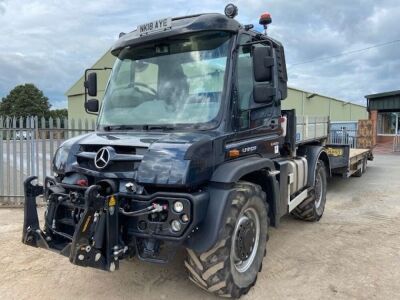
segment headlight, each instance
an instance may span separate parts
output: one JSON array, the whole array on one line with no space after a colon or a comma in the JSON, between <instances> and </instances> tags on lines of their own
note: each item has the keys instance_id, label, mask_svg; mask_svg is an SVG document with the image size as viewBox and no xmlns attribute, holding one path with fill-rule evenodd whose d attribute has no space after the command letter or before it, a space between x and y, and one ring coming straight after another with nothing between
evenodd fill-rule
<instances>
[{"instance_id":1,"label":"headlight","mask_svg":"<svg viewBox=\"0 0 400 300\"><path fill-rule=\"evenodd\" d=\"M183 211L184 207L183 203L181 201L177 201L173 204L173 208L175 212L179 213Z\"/></svg>"},{"instance_id":2,"label":"headlight","mask_svg":"<svg viewBox=\"0 0 400 300\"><path fill-rule=\"evenodd\" d=\"M53 161L53 170L56 171L64 169L64 166L67 161L70 149L66 147L61 147L59 148L58 148L55 154Z\"/></svg>"}]
</instances>

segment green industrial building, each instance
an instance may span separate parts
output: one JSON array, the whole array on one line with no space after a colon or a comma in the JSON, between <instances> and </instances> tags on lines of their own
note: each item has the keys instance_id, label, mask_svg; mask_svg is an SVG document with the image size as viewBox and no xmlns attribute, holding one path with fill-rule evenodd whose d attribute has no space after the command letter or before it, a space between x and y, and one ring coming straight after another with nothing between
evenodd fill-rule
<instances>
[{"instance_id":1,"label":"green industrial building","mask_svg":"<svg viewBox=\"0 0 400 300\"><path fill-rule=\"evenodd\" d=\"M365 106L354 104L350 102L328 97L291 87L288 92L288 98L283 101L283 109L296 109L297 115L320 116L329 116L331 121L357 121L361 119L368 119L368 114ZM83 119L94 120L96 116L87 114L84 109L84 79L83 76L65 93L68 98L68 113L70 119ZM104 90L110 73L109 69L98 71L98 99L101 100L104 94ZM115 62L115 58L110 52L106 52L91 68L111 68Z\"/></svg>"}]
</instances>

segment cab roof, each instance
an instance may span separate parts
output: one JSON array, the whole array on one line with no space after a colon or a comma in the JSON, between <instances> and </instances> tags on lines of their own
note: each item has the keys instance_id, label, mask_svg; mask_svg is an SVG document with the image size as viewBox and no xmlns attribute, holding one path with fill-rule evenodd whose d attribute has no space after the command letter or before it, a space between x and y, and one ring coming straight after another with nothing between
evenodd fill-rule
<instances>
[{"instance_id":1,"label":"cab roof","mask_svg":"<svg viewBox=\"0 0 400 300\"><path fill-rule=\"evenodd\" d=\"M172 29L167 31L158 32L146 35L140 36L137 29L121 37L112 47L111 52L113 55L117 56L122 49L129 46L133 46L144 43L173 36L187 33L211 30L219 31L238 32L242 27L240 23L234 19L226 17L227 16L217 13L210 13L206 14L202 14L180 17L172 18Z\"/></svg>"}]
</instances>

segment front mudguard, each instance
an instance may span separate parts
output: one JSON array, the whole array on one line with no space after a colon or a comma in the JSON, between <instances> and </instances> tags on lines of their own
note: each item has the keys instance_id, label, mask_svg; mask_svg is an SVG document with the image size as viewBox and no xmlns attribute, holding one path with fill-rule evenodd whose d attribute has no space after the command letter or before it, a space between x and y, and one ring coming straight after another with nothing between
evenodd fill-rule
<instances>
[{"instance_id":1,"label":"front mudguard","mask_svg":"<svg viewBox=\"0 0 400 300\"><path fill-rule=\"evenodd\" d=\"M234 190L230 187L225 188L211 187L208 190L210 198L206 214L203 221L196 228L191 235L190 238L185 241L185 247L186 247L200 253L208 251L216 242L220 234L220 231L226 218L230 204L229 199L229 194Z\"/></svg>"},{"instance_id":2,"label":"front mudguard","mask_svg":"<svg viewBox=\"0 0 400 300\"><path fill-rule=\"evenodd\" d=\"M269 198L268 203L270 206L272 225L278 226L280 218L282 214L279 210L280 204L280 199L279 184L274 173L270 173L270 171L275 171L275 166L272 160L267 158L253 157L249 157L243 159L233 160L219 166L213 175L211 181L207 190L209 194L209 202L206 214L203 221L197 227L185 243L186 247L200 253L208 251L218 240L231 205L229 196L234 190L235 183L245 176L251 173L262 170L268 171L265 176L265 184L268 189Z\"/></svg>"},{"instance_id":3,"label":"front mudguard","mask_svg":"<svg viewBox=\"0 0 400 300\"><path fill-rule=\"evenodd\" d=\"M32 176L25 180L24 185L25 202L24 205L24 222L22 236L22 242L30 246L43 248L57 252L68 257L71 263L81 266L113 271L119 268L119 259L125 252L126 247L118 244L118 203L114 195L104 196L100 195L99 191L100 187L96 185L88 187L85 192L85 205L83 214L75 228L74 233L72 237L67 236L51 228L52 224L45 224L45 231L40 230L39 220L37 212L36 199L37 196L44 194L44 188L37 184L32 183L38 177Z\"/></svg>"}]
</instances>

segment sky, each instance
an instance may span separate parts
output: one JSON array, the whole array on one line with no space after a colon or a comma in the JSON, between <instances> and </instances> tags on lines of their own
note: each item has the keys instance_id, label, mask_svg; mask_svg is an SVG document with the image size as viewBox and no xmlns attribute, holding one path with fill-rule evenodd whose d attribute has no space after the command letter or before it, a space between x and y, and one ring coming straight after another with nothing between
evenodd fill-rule
<instances>
[{"instance_id":1,"label":"sky","mask_svg":"<svg viewBox=\"0 0 400 300\"><path fill-rule=\"evenodd\" d=\"M290 86L364 105L366 102L364 96L368 94L400 89L400 0L334 0L330 1L316 0L276 0L264 1L246 0L231 0L240 9L236 19L243 24L254 24L259 30L258 19L261 13L267 11L271 13L273 21L268 30L268 34L284 44ZM67 106L67 100L64 94L80 77L85 69L93 65L111 46L117 39L119 33L132 31L140 24L160 18L206 12L223 12L225 5L230 1L205 0L199 1L177 0L137 0L133 1L119 0L102 0L92 1L70 0L0 0L0 98L5 97L15 85L33 82L49 98L53 108L62 108ZM371 48L364 51L357 50Z\"/></svg>"}]
</instances>

